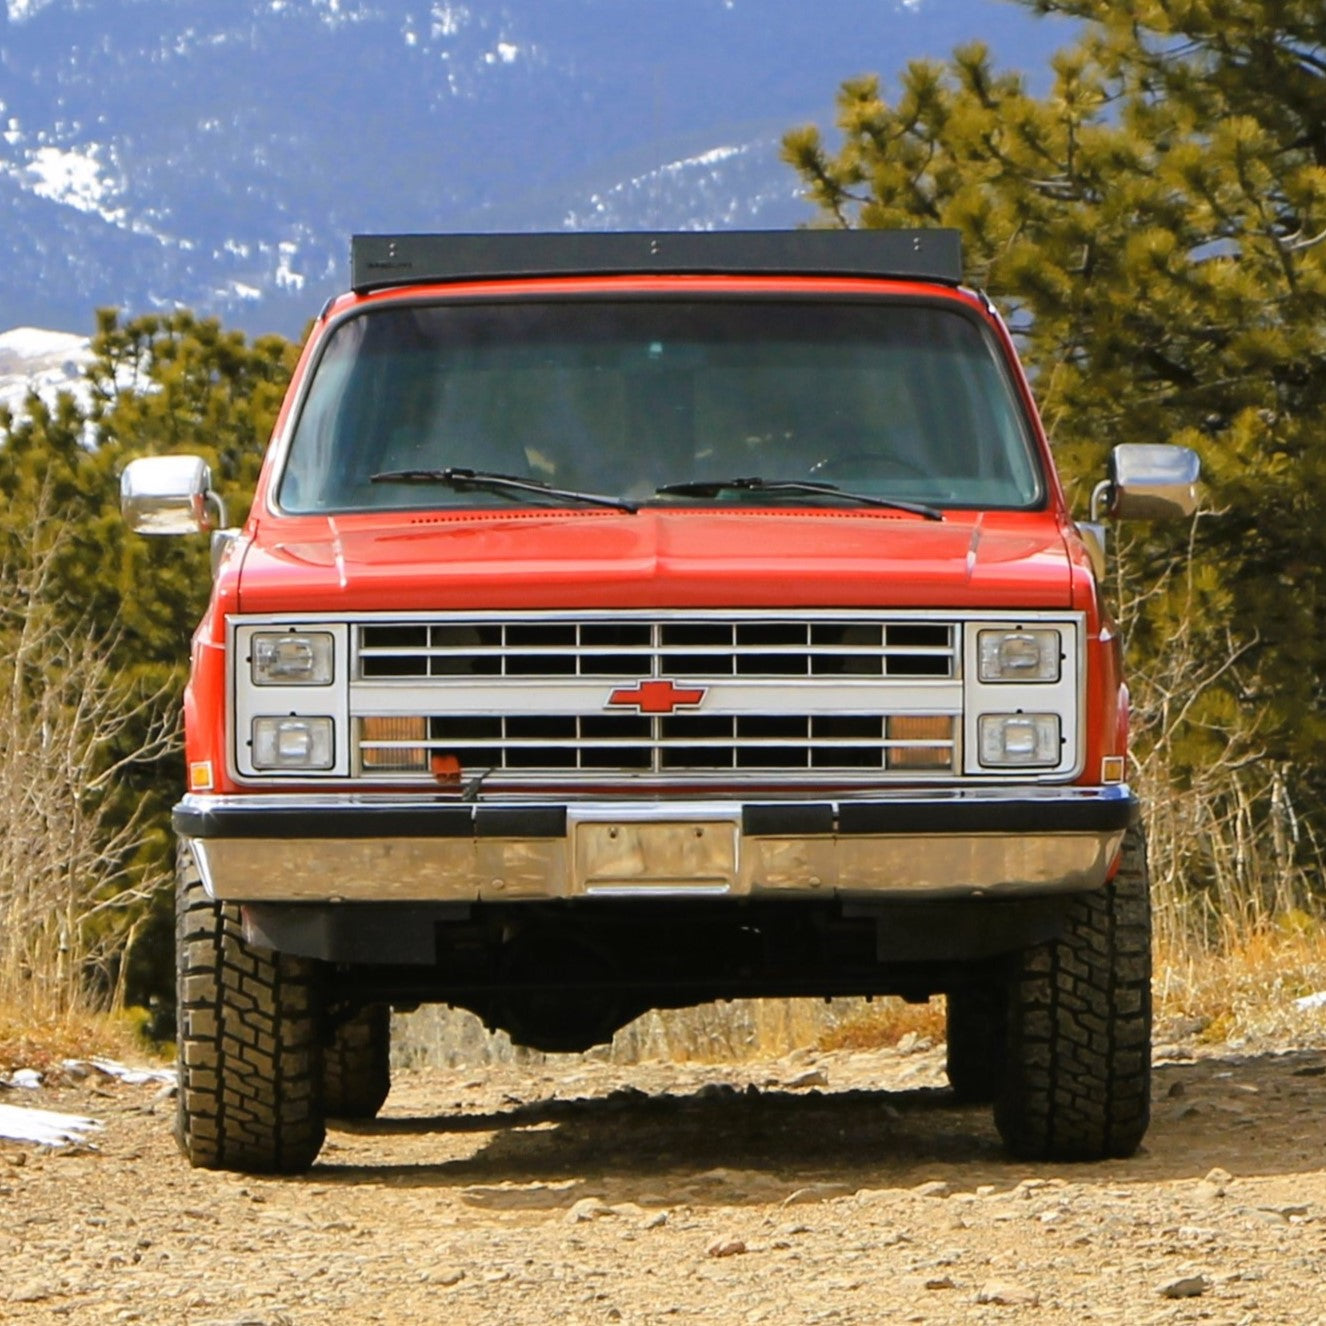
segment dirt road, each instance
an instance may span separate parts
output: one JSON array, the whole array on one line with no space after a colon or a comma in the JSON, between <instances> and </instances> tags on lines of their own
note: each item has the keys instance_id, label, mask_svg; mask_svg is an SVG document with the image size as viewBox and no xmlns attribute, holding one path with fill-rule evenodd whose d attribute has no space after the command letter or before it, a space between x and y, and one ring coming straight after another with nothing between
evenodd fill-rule
<instances>
[{"instance_id":1,"label":"dirt road","mask_svg":"<svg viewBox=\"0 0 1326 1326\"><path fill-rule=\"evenodd\" d=\"M22 1103L93 1114L104 1123L93 1150L56 1152L0 1141L0 1320L7 1322L165 1322L235 1326L319 1323L575 1323L1326 1322L1326 1050L1168 1047L1159 1054L1152 1133L1135 1160L1086 1167L1021 1165L1004 1159L985 1108L956 1106L944 1086L941 1051L922 1044L908 1052L810 1053L736 1066L619 1065L578 1059L556 1067L401 1072L379 1122L333 1129L318 1166L302 1179L258 1179L188 1170L168 1133L172 1106L157 1087L89 1082L22 1093Z\"/></svg>"}]
</instances>

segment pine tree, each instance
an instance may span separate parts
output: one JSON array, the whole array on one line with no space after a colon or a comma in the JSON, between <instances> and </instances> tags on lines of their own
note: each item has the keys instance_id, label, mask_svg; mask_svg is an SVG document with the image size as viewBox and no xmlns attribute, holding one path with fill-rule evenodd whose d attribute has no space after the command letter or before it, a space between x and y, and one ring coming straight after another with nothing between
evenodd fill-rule
<instances>
[{"instance_id":1,"label":"pine tree","mask_svg":"<svg viewBox=\"0 0 1326 1326\"><path fill-rule=\"evenodd\" d=\"M211 577L206 540L145 539L127 531L119 512L119 472L135 455L193 452L206 457L234 518L242 520L298 349L276 335L253 340L185 310L124 320L112 309L98 312L92 359L84 374L89 405L67 392L49 404L32 395L18 418L0 411L0 566L12 572L11 583L21 583L35 558L43 560L44 612L50 619L50 639L79 640L107 664L110 683L133 714L102 753L103 768L150 744L153 760L128 764L102 794L114 802L102 820L110 838L138 816L149 828L137 841L129 874L148 879L174 859L168 813L182 786L181 759L153 739L165 714L174 725L187 672L190 636L206 605ZM170 985L169 908L162 907L154 958L160 971L139 971L129 986L130 995ZM48 684L33 694L60 692L68 659L59 653L45 660ZM13 613L0 612L0 632L23 615L19 603Z\"/></svg>"},{"instance_id":2,"label":"pine tree","mask_svg":"<svg viewBox=\"0 0 1326 1326\"><path fill-rule=\"evenodd\" d=\"M1119 592L1132 605L1135 665L1154 674L1173 637L1182 637L1195 661L1219 660L1174 740L1171 773L1181 785L1217 761L1264 756L1291 776L1293 797L1319 814L1326 796L1326 523L1319 517L1326 500L1326 10L1314 0L1041 0L1032 7L1083 19L1082 40L1055 57L1050 92L1033 96L1022 75L995 71L983 46L961 47L947 63L914 62L902 73L897 98L885 98L878 78L853 79L839 91L836 147L811 126L786 135L783 155L802 177L821 224L842 226L947 225L962 230L970 277L1002 306L1020 339L1060 464L1080 511L1114 443L1164 440L1192 445L1202 457L1210 513L1191 531L1126 533Z\"/></svg>"}]
</instances>

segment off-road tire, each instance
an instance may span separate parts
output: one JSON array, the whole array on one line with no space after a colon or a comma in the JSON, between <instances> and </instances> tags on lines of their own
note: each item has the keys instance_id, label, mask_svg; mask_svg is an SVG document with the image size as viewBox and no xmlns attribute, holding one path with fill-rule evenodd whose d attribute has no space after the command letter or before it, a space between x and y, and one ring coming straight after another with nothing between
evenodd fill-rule
<instances>
[{"instance_id":1,"label":"off-road tire","mask_svg":"<svg viewBox=\"0 0 1326 1326\"><path fill-rule=\"evenodd\" d=\"M1022 1159L1082 1161L1130 1157L1139 1145L1149 1123L1151 1010L1151 968L1149 887L1144 834L1138 826L1126 833L1119 870L1108 887L1073 898L1063 935L1023 952L1010 989L1006 1071L995 1105L995 1122L1009 1152Z\"/></svg>"},{"instance_id":2,"label":"off-road tire","mask_svg":"<svg viewBox=\"0 0 1326 1326\"><path fill-rule=\"evenodd\" d=\"M956 1098L963 1102L989 1104L996 1099L1002 1082L1006 1060L1008 990L1002 982L959 987L946 996L946 1067L950 1085Z\"/></svg>"},{"instance_id":3,"label":"off-road tire","mask_svg":"<svg viewBox=\"0 0 1326 1326\"><path fill-rule=\"evenodd\" d=\"M324 1107L327 1117L351 1120L368 1120L376 1117L390 1091L390 1040L391 1008L381 1003L367 1006L336 1026L324 1051L323 1066Z\"/></svg>"},{"instance_id":4,"label":"off-road tire","mask_svg":"<svg viewBox=\"0 0 1326 1326\"><path fill-rule=\"evenodd\" d=\"M244 940L238 906L215 903L205 892L190 852L181 844L177 864L178 1087L176 1136L182 1149L194 1167L254 1173L293 1173L308 1169L324 1141L319 973L315 962L250 947Z\"/></svg>"}]
</instances>

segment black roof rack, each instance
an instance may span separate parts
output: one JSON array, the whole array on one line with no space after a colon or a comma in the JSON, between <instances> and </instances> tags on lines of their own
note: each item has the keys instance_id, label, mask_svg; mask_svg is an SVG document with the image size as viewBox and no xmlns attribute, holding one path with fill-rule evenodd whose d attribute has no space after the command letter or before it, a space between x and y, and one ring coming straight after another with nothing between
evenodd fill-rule
<instances>
[{"instance_id":1,"label":"black roof rack","mask_svg":"<svg viewBox=\"0 0 1326 1326\"><path fill-rule=\"evenodd\" d=\"M409 284L509 277L670 273L703 274L888 276L957 284L962 280L960 234L952 229L916 230L821 230L678 232L565 232L557 233L354 235L351 242L351 286L358 293Z\"/></svg>"}]
</instances>

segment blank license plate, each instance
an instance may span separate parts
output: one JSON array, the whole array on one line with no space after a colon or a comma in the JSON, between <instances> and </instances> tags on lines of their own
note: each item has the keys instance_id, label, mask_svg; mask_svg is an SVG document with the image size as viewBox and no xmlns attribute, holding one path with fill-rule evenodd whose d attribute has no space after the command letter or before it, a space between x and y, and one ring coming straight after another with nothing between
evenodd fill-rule
<instances>
[{"instance_id":1,"label":"blank license plate","mask_svg":"<svg viewBox=\"0 0 1326 1326\"><path fill-rule=\"evenodd\" d=\"M642 892L728 893L736 884L739 829L735 821L708 820L704 821L583 821L575 825L574 842L575 891L579 893Z\"/></svg>"}]
</instances>

